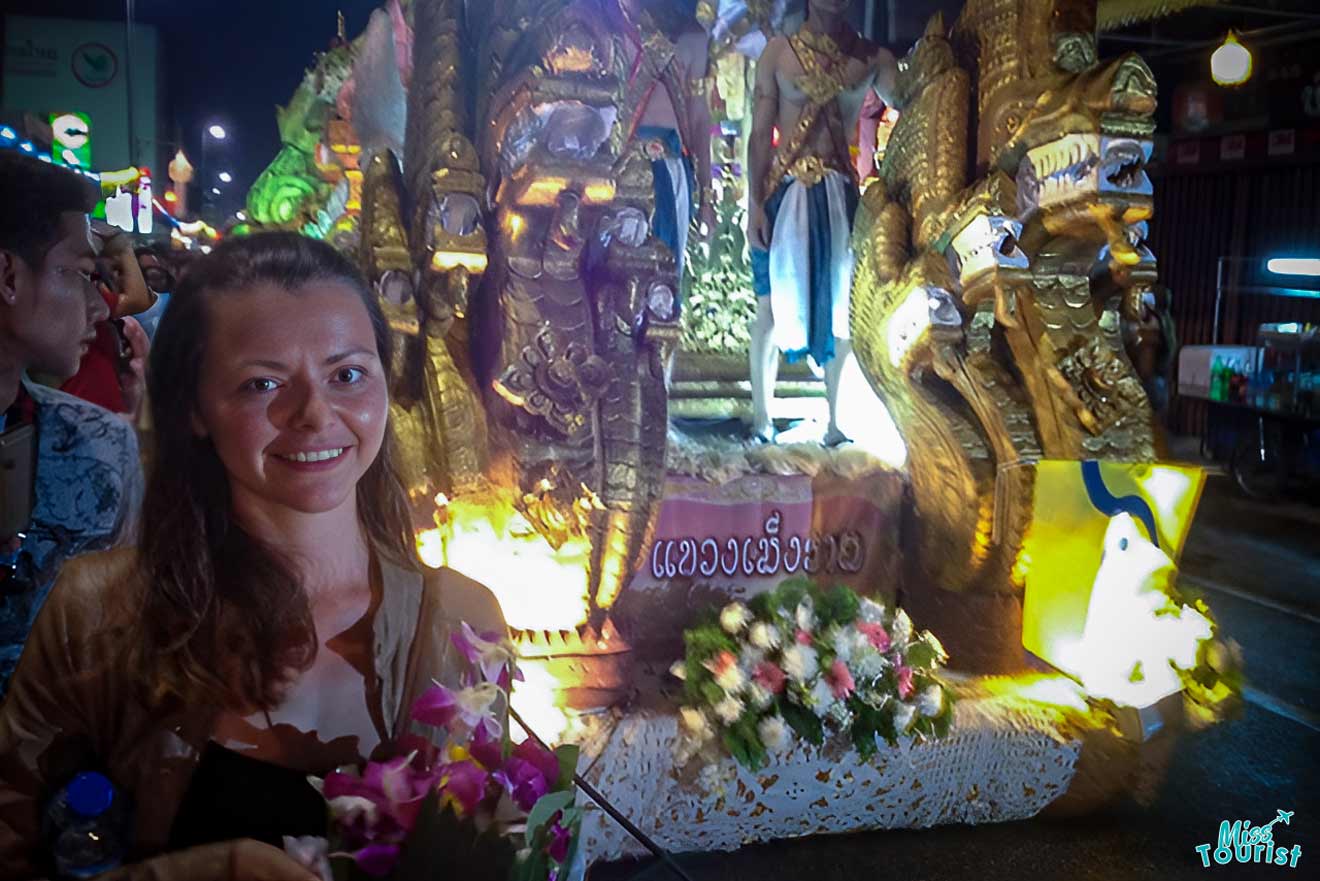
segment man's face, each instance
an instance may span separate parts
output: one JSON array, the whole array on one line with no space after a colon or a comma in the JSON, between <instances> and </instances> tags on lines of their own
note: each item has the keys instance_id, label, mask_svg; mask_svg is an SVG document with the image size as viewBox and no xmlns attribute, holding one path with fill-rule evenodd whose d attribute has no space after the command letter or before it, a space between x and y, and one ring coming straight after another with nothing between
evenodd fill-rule
<instances>
[{"instance_id":1,"label":"man's face","mask_svg":"<svg viewBox=\"0 0 1320 881\"><path fill-rule=\"evenodd\" d=\"M8 307L4 311L2 332L27 369L64 379L77 373L82 356L95 338L95 324L110 317L108 308L91 280L95 267L95 254L87 215L75 212L65 212L60 219L61 237L36 266L30 265L24 257L0 251L0 290Z\"/></svg>"}]
</instances>

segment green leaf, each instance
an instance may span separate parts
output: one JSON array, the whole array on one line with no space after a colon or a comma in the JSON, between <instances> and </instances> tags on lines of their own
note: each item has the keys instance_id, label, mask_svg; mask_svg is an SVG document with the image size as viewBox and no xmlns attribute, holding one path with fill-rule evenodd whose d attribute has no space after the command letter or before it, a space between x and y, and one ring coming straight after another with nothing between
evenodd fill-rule
<instances>
[{"instance_id":1,"label":"green leaf","mask_svg":"<svg viewBox=\"0 0 1320 881\"><path fill-rule=\"evenodd\" d=\"M700 691L700 696L703 701L711 706L720 703L724 698L724 691L712 680L702 684Z\"/></svg>"},{"instance_id":2,"label":"green leaf","mask_svg":"<svg viewBox=\"0 0 1320 881\"><path fill-rule=\"evenodd\" d=\"M905 654L905 660L910 667L921 669L928 669L934 666L938 656L934 648L924 641L916 640L911 643Z\"/></svg>"},{"instance_id":3,"label":"green leaf","mask_svg":"<svg viewBox=\"0 0 1320 881\"><path fill-rule=\"evenodd\" d=\"M554 815L573 804L575 797L575 791L570 790L549 793L537 801L528 815L526 839L527 846L532 846L533 840L537 832L541 831L550 822Z\"/></svg>"},{"instance_id":4,"label":"green leaf","mask_svg":"<svg viewBox=\"0 0 1320 881\"><path fill-rule=\"evenodd\" d=\"M824 740L823 726L820 719L813 713L797 704L782 699L779 703L780 712L786 722L800 738L814 745L820 746Z\"/></svg>"},{"instance_id":5,"label":"green leaf","mask_svg":"<svg viewBox=\"0 0 1320 881\"><path fill-rule=\"evenodd\" d=\"M580 749L577 745L566 744L557 747L554 751L559 763L559 775L556 785L556 789L563 790L572 790L574 785L574 777L579 763Z\"/></svg>"},{"instance_id":6,"label":"green leaf","mask_svg":"<svg viewBox=\"0 0 1320 881\"><path fill-rule=\"evenodd\" d=\"M836 585L829 590L822 593L816 609L822 626L833 624L841 626L851 623L857 619L860 607L860 599L852 590L842 585Z\"/></svg>"}]
</instances>

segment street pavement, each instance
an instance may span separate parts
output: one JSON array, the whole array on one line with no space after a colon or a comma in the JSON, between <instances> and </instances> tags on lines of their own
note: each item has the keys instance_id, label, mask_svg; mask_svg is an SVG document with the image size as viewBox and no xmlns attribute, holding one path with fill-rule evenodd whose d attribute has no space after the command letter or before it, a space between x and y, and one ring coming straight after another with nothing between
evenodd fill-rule
<instances>
[{"instance_id":1,"label":"street pavement","mask_svg":"<svg viewBox=\"0 0 1320 881\"><path fill-rule=\"evenodd\" d=\"M1165 879L1201 881L1320 878L1320 558L1320 508L1248 501L1225 476L1210 478L1182 560L1181 588L1204 598L1226 634L1241 643L1249 682L1242 716L1200 733L1185 736L1179 743L1162 785L1146 807L1129 801L1098 814L1070 820L1034 820L994 825L825 836L748 847L734 853L682 855L678 859L693 881L751 879L954 881ZM1275 826L1275 843L1303 848L1296 869L1254 864L1203 867L1196 846L1216 841L1220 821L1244 819L1257 826L1274 818L1278 810L1293 811L1292 824ZM596 867L590 881L622 881L634 878L665 881L674 877L654 860Z\"/></svg>"}]
</instances>

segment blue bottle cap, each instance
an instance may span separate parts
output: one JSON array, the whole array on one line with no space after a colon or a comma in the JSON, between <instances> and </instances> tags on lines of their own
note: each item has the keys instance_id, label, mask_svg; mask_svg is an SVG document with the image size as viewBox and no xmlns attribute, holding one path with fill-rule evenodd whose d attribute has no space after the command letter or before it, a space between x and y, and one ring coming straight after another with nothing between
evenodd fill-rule
<instances>
[{"instance_id":1,"label":"blue bottle cap","mask_svg":"<svg viewBox=\"0 0 1320 881\"><path fill-rule=\"evenodd\" d=\"M115 795L115 787L108 778L98 772L85 772L74 777L66 787L67 804L75 813L88 818L99 816L111 806Z\"/></svg>"}]
</instances>

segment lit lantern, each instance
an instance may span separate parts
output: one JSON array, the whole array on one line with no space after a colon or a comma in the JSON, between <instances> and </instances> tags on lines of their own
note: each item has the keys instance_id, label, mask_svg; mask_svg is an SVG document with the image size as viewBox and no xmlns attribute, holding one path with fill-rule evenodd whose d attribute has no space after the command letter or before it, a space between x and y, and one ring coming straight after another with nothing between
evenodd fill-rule
<instances>
[{"instance_id":1,"label":"lit lantern","mask_svg":"<svg viewBox=\"0 0 1320 881\"><path fill-rule=\"evenodd\" d=\"M1222 86L1235 86L1246 82L1251 77L1253 66L1253 58L1248 49L1239 42L1235 33L1230 30L1226 36L1224 41L1211 56L1211 70L1213 81Z\"/></svg>"}]
</instances>

